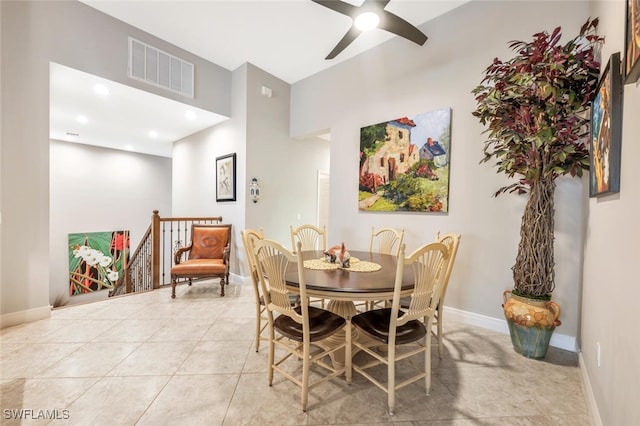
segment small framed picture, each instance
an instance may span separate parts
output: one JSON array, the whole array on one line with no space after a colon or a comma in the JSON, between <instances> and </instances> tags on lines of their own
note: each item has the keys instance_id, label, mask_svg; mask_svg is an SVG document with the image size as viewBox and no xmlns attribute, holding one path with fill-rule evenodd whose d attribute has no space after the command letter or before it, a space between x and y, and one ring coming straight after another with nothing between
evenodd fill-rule
<instances>
[{"instance_id":1,"label":"small framed picture","mask_svg":"<svg viewBox=\"0 0 640 426\"><path fill-rule=\"evenodd\" d=\"M216 158L216 201L236 201L236 153L221 156Z\"/></svg>"},{"instance_id":2,"label":"small framed picture","mask_svg":"<svg viewBox=\"0 0 640 426\"><path fill-rule=\"evenodd\" d=\"M591 108L590 155L590 196L595 197L620 192L620 174L621 152L622 126L622 73L619 51L611 56L600 79L598 86Z\"/></svg>"}]
</instances>

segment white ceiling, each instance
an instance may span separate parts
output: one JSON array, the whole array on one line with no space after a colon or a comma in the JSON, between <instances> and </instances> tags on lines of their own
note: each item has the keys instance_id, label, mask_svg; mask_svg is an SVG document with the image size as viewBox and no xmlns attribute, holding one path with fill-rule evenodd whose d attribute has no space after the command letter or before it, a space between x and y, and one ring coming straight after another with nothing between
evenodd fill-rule
<instances>
[{"instance_id":1,"label":"white ceiling","mask_svg":"<svg viewBox=\"0 0 640 426\"><path fill-rule=\"evenodd\" d=\"M382 30L374 30L362 34L336 58L328 61L324 59L351 26L351 19L308 0L201 0L197 1L157 0L130 1L116 0L80 0L88 5L229 70L233 70L248 62L291 84L363 52L395 36ZM51 66L51 138L171 157L171 142L208 127L220 121L223 117L200 110L196 122L184 120L185 105L126 86L104 80L61 66ZM418 26L470 0L391 0L386 9ZM112 89L107 97L96 96L92 88L99 80ZM79 114L85 115L89 122L82 124L74 121ZM428 40L424 46L413 45L417 53L430 47ZM150 129L159 133L156 141L148 138ZM355 5L361 4L364 0L345 0ZM429 36L428 25L420 29ZM79 133L78 137L69 137L67 133Z\"/></svg>"},{"instance_id":2,"label":"white ceiling","mask_svg":"<svg viewBox=\"0 0 640 426\"><path fill-rule=\"evenodd\" d=\"M324 59L351 26L350 18L308 0L210 0L188 1L146 0L140 1L104 0L81 0L86 4L232 71L247 61L289 83L293 83L345 60L373 47L395 36L382 30L375 30L364 33L334 59L328 61ZM464 0L391 0L385 9L418 26L468 1ZM415 45L416 52L429 49L429 41L423 46ZM365 0L345 0L350 4L359 5ZM427 27L422 30L429 36Z\"/></svg>"},{"instance_id":3,"label":"white ceiling","mask_svg":"<svg viewBox=\"0 0 640 426\"><path fill-rule=\"evenodd\" d=\"M50 138L60 140L167 157L172 157L172 143L178 140L223 121L226 117L83 72L51 62L50 69ZM108 90L107 94L98 94L95 90L96 85L101 85ZM87 120L80 121L79 117L83 117Z\"/></svg>"}]
</instances>

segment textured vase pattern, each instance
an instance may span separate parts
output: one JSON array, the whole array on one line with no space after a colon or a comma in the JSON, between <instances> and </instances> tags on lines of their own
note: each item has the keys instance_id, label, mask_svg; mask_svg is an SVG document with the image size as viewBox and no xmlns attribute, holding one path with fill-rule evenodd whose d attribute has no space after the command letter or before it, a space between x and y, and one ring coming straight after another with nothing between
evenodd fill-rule
<instances>
[{"instance_id":1,"label":"textured vase pattern","mask_svg":"<svg viewBox=\"0 0 640 426\"><path fill-rule=\"evenodd\" d=\"M512 343L516 351L526 357L538 359L545 358L551 336L556 326L560 326L560 308L555 302L547 301L541 301L512 295L510 291L505 291L503 295L504 301L504 313L509 327Z\"/></svg>"}]
</instances>

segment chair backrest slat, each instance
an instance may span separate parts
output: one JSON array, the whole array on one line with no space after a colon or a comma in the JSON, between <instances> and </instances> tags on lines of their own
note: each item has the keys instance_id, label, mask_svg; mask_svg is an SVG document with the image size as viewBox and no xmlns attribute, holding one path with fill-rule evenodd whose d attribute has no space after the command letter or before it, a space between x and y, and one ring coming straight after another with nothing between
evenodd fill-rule
<instances>
[{"instance_id":1,"label":"chair backrest slat","mask_svg":"<svg viewBox=\"0 0 640 426\"><path fill-rule=\"evenodd\" d=\"M307 314L306 290L303 271L301 271L299 265L302 261L279 243L268 239L255 241L254 252L257 263L257 274L260 281L263 296L270 315L272 310L281 314L289 316L297 322L308 325L308 319L305 321ZM291 303L290 292L286 283L286 273L291 262L295 263L298 270L300 290L300 296L302 304L302 315L297 313Z\"/></svg>"},{"instance_id":2,"label":"chair backrest slat","mask_svg":"<svg viewBox=\"0 0 640 426\"><path fill-rule=\"evenodd\" d=\"M447 247L441 243L435 242L421 246L406 258L404 254L405 246L401 246L398 262L392 307L390 330L395 333L395 328L409 321L426 317L432 317L441 296L449 253ZM411 294L411 300L408 309L404 310L398 319L398 314L400 306L400 295L405 265L410 265L413 274L414 288Z\"/></svg>"},{"instance_id":3,"label":"chair backrest slat","mask_svg":"<svg viewBox=\"0 0 640 426\"><path fill-rule=\"evenodd\" d=\"M262 229L258 231L251 229L246 229L242 231L242 237L245 250L245 254L253 286L255 291L259 293L259 279L257 273L257 264L254 251L255 242L264 239L264 235Z\"/></svg>"},{"instance_id":4,"label":"chair backrest slat","mask_svg":"<svg viewBox=\"0 0 640 426\"><path fill-rule=\"evenodd\" d=\"M308 224L306 225L302 225L295 229L291 225L290 227L292 250L296 252L297 242L301 241L302 251L313 250L326 250L326 227L321 228Z\"/></svg>"},{"instance_id":5,"label":"chair backrest slat","mask_svg":"<svg viewBox=\"0 0 640 426\"><path fill-rule=\"evenodd\" d=\"M449 256L444 277L442 286L443 286L442 292L440 300L440 304L443 304L452 271L457 254L461 237L461 234L451 233L447 233L442 235L441 236L439 232L436 237L436 242L440 242L446 245L449 251Z\"/></svg>"},{"instance_id":6,"label":"chair backrest slat","mask_svg":"<svg viewBox=\"0 0 640 426\"><path fill-rule=\"evenodd\" d=\"M377 252L383 254L392 254L398 256L404 237L404 229L399 230L399 231L393 228L385 227L386 228L381 228L376 231L375 228L372 228L370 237L369 248L369 252L373 252L374 248L374 244L377 240Z\"/></svg>"}]
</instances>

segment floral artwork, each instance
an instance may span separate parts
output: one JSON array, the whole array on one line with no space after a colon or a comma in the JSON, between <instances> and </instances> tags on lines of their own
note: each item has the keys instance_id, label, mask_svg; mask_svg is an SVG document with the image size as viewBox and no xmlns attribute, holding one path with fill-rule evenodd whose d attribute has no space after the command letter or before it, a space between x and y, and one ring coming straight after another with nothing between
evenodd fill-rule
<instances>
[{"instance_id":1,"label":"floral artwork","mask_svg":"<svg viewBox=\"0 0 640 426\"><path fill-rule=\"evenodd\" d=\"M448 212L448 206L450 145L451 125L451 108L446 108L409 117L405 117L361 128L360 137L359 192L359 211Z\"/></svg>"},{"instance_id":2,"label":"floral artwork","mask_svg":"<svg viewBox=\"0 0 640 426\"><path fill-rule=\"evenodd\" d=\"M123 273L129 259L129 231L117 231L111 232L76 233L69 234L69 291L71 296L107 289L112 289Z\"/></svg>"}]
</instances>

